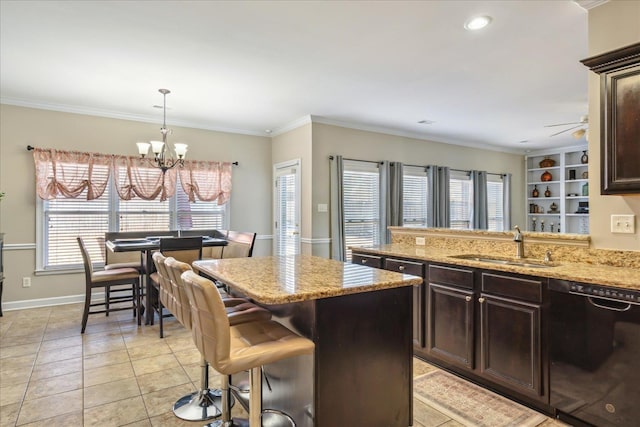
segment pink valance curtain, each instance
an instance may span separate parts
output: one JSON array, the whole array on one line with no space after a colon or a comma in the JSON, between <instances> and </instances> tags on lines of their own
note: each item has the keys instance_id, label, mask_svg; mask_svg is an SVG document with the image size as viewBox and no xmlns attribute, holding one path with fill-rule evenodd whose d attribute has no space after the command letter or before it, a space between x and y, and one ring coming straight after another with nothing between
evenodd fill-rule
<instances>
[{"instance_id":1,"label":"pink valance curtain","mask_svg":"<svg viewBox=\"0 0 640 427\"><path fill-rule=\"evenodd\" d=\"M104 193L108 180L112 156L94 153L88 153L69 151L60 151L53 149L41 149L35 148L33 154L35 164L36 180L36 192L41 199L48 200L54 199L60 195L69 198L77 198L86 190L87 201L98 198Z\"/></svg>"},{"instance_id":2,"label":"pink valance curtain","mask_svg":"<svg viewBox=\"0 0 640 427\"><path fill-rule=\"evenodd\" d=\"M181 185L183 190L188 196L190 202L195 202L196 200L207 201L216 201L219 206L229 201L232 187L232 164L228 162L192 161L185 161L184 168L179 170Z\"/></svg>"},{"instance_id":3,"label":"pink valance curtain","mask_svg":"<svg viewBox=\"0 0 640 427\"><path fill-rule=\"evenodd\" d=\"M153 166L152 160L144 158L125 156L113 156L113 177L117 191L121 199L126 200L130 200L135 196L145 200L155 200L159 195L162 202L174 195L176 187L176 181L177 175L175 169L170 169L163 173L161 169Z\"/></svg>"},{"instance_id":4,"label":"pink valance curtain","mask_svg":"<svg viewBox=\"0 0 640 427\"><path fill-rule=\"evenodd\" d=\"M36 172L36 190L39 197L45 200L51 200L61 195L67 198L78 198L86 188L87 200L96 199L104 193L110 175L112 175L118 195L122 200L130 200L135 197L147 200L154 200L159 197L163 201L173 196L176 190L177 175L179 171L183 191L188 195L189 201L216 201L220 205L226 203L230 197L232 185L232 164L228 162L194 161L185 161L183 168L176 167L163 173L161 169L157 168L151 159L143 159L138 157L109 155L96 153L74 152L35 148L33 153Z\"/></svg>"}]
</instances>

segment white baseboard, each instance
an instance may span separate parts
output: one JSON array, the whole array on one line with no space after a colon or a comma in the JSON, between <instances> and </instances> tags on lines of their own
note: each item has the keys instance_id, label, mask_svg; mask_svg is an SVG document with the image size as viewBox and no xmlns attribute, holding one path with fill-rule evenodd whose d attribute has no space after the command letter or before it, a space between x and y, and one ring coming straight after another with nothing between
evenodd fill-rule
<instances>
[{"instance_id":1,"label":"white baseboard","mask_svg":"<svg viewBox=\"0 0 640 427\"><path fill-rule=\"evenodd\" d=\"M35 299L17 301L5 302L2 303L2 312L24 309L44 307L63 305L75 303L83 303L85 297L83 293L78 295L72 295L59 297L55 297ZM104 298L104 292L92 293L92 299Z\"/></svg>"}]
</instances>

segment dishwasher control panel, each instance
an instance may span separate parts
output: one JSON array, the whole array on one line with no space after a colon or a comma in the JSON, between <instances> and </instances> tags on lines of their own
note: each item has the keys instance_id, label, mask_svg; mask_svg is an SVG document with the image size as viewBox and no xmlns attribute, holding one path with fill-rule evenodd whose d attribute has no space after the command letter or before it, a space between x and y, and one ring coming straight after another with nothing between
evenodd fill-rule
<instances>
[{"instance_id":1,"label":"dishwasher control panel","mask_svg":"<svg viewBox=\"0 0 640 427\"><path fill-rule=\"evenodd\" d=\"M640 292L636 291L619 288L606 287L602 286L576 283L571 283L569 287L569 292L578 293L583 295L600 297L620 301L640 303Z\"/></svg>"},{"instance_id":2,"label":"dishwasher control panel","mask_svg":"<svg viewBox=\"0 0 640 427\"><path fill-rule=\"evenodd\" d=\"M549 290L595 297L617 301L636 304L640 304L640 291L614 287L588 284L556 279L549 279Z\"/></svg>"}]
</instances>

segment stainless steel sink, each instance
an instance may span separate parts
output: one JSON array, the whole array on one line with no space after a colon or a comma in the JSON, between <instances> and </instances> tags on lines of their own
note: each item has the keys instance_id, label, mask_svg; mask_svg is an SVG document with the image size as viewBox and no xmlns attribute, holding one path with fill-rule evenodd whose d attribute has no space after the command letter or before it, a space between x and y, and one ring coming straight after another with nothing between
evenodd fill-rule
<instances>
[{"instance_id":1,"label":"stainless steel sink","mask_svg":"<svg viewBox=\"0 0 640 427\"><path fill-rule=\"evenodd\" d=\"M557 264L549 262L550 263L525 259L510 259L485 255L471 254L451 256L451 258L465 259L470 260L487 263L505 265L509 265L532 268L548 268L557 266Z\"/></svg>"}]
</instances>

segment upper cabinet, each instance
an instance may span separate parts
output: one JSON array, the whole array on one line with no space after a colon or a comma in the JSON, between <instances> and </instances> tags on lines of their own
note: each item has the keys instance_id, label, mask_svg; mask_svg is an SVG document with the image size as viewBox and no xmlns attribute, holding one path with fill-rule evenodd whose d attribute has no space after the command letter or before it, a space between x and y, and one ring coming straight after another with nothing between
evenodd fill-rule
<instances>
[{"instance_id":1,"label":"upper cabinet","mask_svg":"<svg viewBox=\"0 0 640 427\"><path fill-rule=\"evenodd\" d=\"M586 66L600 75L601 123L601 194L623 194L640 193L640 42L632 45L580 61Z\"/></svg>"}]
</instances>

